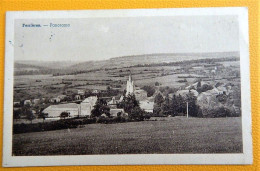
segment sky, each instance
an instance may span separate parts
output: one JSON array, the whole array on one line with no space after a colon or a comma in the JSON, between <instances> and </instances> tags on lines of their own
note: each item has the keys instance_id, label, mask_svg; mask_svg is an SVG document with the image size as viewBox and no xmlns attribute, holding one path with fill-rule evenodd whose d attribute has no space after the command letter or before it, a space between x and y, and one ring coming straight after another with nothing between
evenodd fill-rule
<instances>
[{"instance_id":1,"label":"sky","mask_svg":"<svg viewBox=\"0 0 260 171\"><path fill-rule=\"evenodd\" d=\"M162 53L185 53L218 52L239 51L239 33L238 18L235 16L217 16L182 16L156 17L152 16L148 17L132 17L110 18L95 18L73 19L50 19L32 20L28 19L15 21L15 36L14 45L15 49L14 54L16 60L64 61L79 61L102 60L108 59L114 57L145 54ZM34 24L49 25L47 26L38 28L30 27L23 27L23 24L30 24ZM50 23L59 24L70 24L70 27L49 27Z\"/></svg>"}]
</instances>

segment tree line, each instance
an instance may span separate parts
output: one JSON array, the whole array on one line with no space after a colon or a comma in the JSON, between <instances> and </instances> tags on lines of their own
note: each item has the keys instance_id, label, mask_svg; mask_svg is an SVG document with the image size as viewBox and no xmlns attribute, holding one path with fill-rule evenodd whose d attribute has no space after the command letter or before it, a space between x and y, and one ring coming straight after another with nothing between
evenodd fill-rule
<instances>
[{"instance_id":1,"label":"tree line","mask_svg":"<svg viewBox=\"0 0 260 171\"><path fill-rule=\"evenodd\" d=\"M187 111L187 102L188 104L188 110L189 116L197 117L199 112L199 107L197 104L197 100L195 96L191 92L184 96L184 97L180 95L173 95L173 97L169 99L169 95L166 95L165 99L160 93L155 96L154 105L154 116L171 116L186 115Z\"/></svg>"}]
</instances>

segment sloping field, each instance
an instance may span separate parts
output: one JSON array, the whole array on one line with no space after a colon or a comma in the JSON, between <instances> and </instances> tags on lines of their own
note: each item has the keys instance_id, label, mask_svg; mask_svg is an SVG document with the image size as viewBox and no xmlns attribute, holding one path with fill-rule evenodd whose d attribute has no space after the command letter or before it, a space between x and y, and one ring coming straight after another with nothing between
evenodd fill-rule
<instances>
[{"instance_id":1,"label":"sloping field","mask_svg":"<svg viewBox=\"0 0 260 171\"><path fill-rule=\"evenodd\" d=\"M63 130L44 132L17 134L13 135L13 155L73 155L96 154L132 154L141 153L145 154L150 153L242 153L242 141L241 118L195 118L175 117L173 118L157 118L156 122L153 117L150 121L110 124L94 124L86 125L85 127L68 130Z\"/></svg>"}]
</instances>

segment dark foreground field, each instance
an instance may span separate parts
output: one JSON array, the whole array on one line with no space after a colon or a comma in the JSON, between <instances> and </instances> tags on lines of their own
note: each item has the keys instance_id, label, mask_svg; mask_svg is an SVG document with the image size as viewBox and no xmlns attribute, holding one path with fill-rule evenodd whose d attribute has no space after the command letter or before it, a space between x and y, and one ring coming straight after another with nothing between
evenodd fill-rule
<instances>
[{"instance_id":1,"label":"dark foreground field","mask_svg":"<svg viewBox=\"0 0 260 171\"><path fill-rule=\"evenodd\" d=\"M63 130L43 132L16 134L13 137L13 155L72 155L95 154L109 154L162 153L242 153L242 141L241 118L193 118L175 117L173 118L157 118L157 121L150 121L110 124L94 124L86 125L85 127L68 130Z\"/></svg>"}]
</instances>

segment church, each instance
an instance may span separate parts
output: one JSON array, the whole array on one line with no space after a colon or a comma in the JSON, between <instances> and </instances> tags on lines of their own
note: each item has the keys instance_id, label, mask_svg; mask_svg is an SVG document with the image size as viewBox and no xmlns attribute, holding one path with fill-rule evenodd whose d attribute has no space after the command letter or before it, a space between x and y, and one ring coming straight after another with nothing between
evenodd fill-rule
<instances>
[{"instance_id":1,"label":"church","mask_svg":"<svg viewBox=\"0 0 260 171\"><path fill-rule=\"evenodd\" d=\"M145 110L147 112L152 113L153 111L154 102L151 102L148 100L147 93L145 90L140 89L140 87L135 86L134 82L132 78L132 76L130 73L129 78L126 85L126 96L130 94L134 94L136 98L140 103L140 105L141 109Z\"/></svg>"},{"instance_id":2,"label":"church","mask_svg":"<svg viewBox=\"0 0 260 171\"><path fill-rule=\"evenodd\" d=\"M144 90L140 89L140 88L135 86L134 83L133 78L132 80L132 76L130 73L129 78L127 82L126 89L126 96L130 94L134 94L136 98L138 101L142 101L147 99L147 92Z\"/></svg>"}]
</instances>

